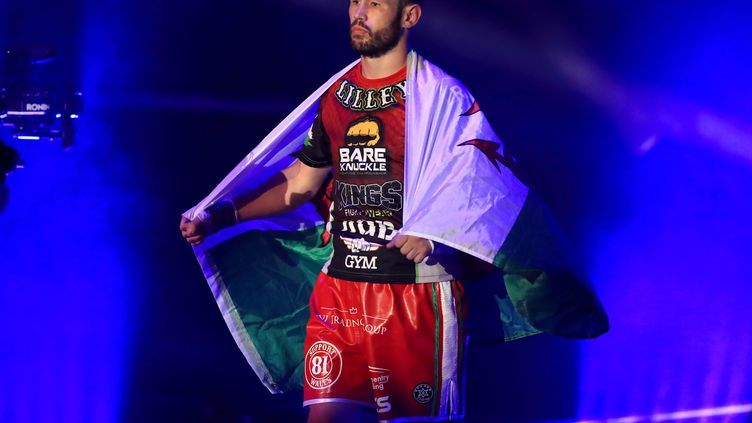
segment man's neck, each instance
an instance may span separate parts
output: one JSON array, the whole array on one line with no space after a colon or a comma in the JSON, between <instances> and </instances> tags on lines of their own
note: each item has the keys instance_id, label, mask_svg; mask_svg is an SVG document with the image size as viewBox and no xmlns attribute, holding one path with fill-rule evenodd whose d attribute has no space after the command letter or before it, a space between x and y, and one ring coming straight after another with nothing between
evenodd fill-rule
<instances>
[{"instance_id":1,"label":"man's neck","mask_svg":"<svg viewBox=\"0 0 752 423\"><path fill-rule=\"evenodd\" d=\"M384 55L377 58L371 58L362 56L362 75L368 79L379 79L392 75L404 67L407 61L407 43L404 36L395 47Z\"/></svg>"}]
</instances>

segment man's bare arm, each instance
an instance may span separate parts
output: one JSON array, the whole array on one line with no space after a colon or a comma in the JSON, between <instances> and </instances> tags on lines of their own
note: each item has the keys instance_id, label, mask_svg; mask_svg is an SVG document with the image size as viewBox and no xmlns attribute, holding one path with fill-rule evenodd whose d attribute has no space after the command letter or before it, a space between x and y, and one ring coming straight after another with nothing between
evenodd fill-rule
<instances>
[{"instance_id":1,"label":"man's bare arm","mask_svg":"<svg viewBox=\"0 0 752 423\"><path fill-rule=\"evenodd\" d=\"M319 190L329 173L331 167L315 168L308 166L296 160L292 165L273 177L265 184L253 191L233 200L237 209L238 221L244 221L272 216L292 210L312 199Z\"/></svg>"},{"instance_id":2,"label":"man's bare arm","mask_svg":"<svg viewBox=\"0 0 752 423\"><path fill-rule=\"evenodd\" d=\"M332 167L314 168L306 165L296 160L292 165L273 177L266 183L250 192L232 200L236 211L237 222L273 216L292 210L310 200L318 192ZM191 221L182 217L180 227L181 232L188 242L195 246L201 243L212 231L205 222L198 219Z\"/></svg>"}]
</instances>

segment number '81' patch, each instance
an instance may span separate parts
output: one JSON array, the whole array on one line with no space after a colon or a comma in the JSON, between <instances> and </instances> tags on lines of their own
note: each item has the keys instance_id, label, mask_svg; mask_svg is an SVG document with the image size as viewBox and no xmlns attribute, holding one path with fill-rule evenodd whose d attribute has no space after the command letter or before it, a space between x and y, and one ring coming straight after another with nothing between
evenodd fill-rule
<instances>
[{"instance_id":1,"label":"number '81' patch","mask_svg":"<svg viewBox=\"0 0 752 423\"><path fill-rule=\"evenodd\" d=\"M326 389L334 384L341 375L343 362L342 357L338 349L331 343L323 341L317 341L308 349L305 359L305 375L306 383L312 388L318 390Z\"/></svg>"}]
</instances>

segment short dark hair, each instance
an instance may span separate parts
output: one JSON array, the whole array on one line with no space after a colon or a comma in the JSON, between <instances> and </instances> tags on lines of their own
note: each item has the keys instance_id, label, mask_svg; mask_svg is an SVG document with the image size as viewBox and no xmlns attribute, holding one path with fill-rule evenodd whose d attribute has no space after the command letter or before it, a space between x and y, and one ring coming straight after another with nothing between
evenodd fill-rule
<instances>
[{"instance_id":1,"label":"short dark hair","mask_svg":"<svg viewBox=\"0 0 752 423\"><path fill-rule=\"evenodd\" d=\"M423 0L400 0L400 8L402 8L408 5L411 5L416 4L422 7L423 3Z\"/></svg>"}]
</instances>

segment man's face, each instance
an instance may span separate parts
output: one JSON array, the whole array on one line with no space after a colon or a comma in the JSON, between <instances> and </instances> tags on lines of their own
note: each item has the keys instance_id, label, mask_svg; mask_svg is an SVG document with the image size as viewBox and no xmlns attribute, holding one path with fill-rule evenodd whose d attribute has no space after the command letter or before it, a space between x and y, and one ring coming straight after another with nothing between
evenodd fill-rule
<instances>
[{"instance_id":1,"label":"man's face","mask_svg":"<svg viewBox=\"0 0 752 423\"><path fill-rule=\"evenodd\" d=\"M399 9L399 0L351 0L349 9L350 21L350 38L352 48L361 55L374 58L384 55L398 44L402 33L401 18L402 13Z\"/></svg>"}]
</instances>

